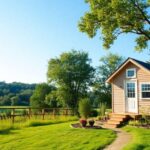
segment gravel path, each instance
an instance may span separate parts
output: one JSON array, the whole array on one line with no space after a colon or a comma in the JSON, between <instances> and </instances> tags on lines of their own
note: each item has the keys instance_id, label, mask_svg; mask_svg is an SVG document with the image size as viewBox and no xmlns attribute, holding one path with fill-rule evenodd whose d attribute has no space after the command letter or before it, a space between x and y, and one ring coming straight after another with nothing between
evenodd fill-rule
<instances>
[{"instance_id":1,"label":"gravel path","mask_svg":"<svg viewBox=\"0 0 150 150\"><path fill-rule=\"evenodd\" d=\"M116 139L112 144L108 145L109 146L104 149L105 150L122 150L122 149L131 139L132 138L131 135L121 129L115 128L116 129L111 129L114 130L117 134L117 138Z\"/></svg>"}]
</instances>

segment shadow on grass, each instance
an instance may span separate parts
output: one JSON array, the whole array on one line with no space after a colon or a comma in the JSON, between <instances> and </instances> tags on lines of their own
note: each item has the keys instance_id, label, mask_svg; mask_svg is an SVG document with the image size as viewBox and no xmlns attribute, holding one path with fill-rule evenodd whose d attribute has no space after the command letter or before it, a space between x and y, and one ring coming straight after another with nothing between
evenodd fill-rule
<instances>
[{"instance_id":1,"label":"shadow on grass","mask_svg":"<svg viewBox=\"0 0 150 150\"><path fill-rule=\"evenodd\" d=\"M16 134L16 132L11 132L15 130L20 130L22 128L16 127L9 127L5 129L0 129L0 135L14 134Z\"/></svg>"},{"instance_id":2,"label":"shadow on grass","mask_svg":"<svg viewBox=\"0 0 150 150\"><path fill-rule=\"evenodd\" d=\"M127 150L131 149L134 150L143 150L147 148L148 148L150 148L145 145L141 144L133 144L133 145L128 147ZM126 150L126 148L124 149ZM147 149L147 150L148 150L149 149Z\"/></svg>"},{"instance_id":3,"label":"shadow on grass","mask_svg":"<svg viewBox=\"0 0 150 150\"><path fill-rule=\"evenodd\" d=\"M7 134L13 133L10 131L15 129L12 127L9 128L3 129L0 130L0 134L4 134L2 135Z\"/></svg>"},{"instance_id":4,"label":"shadow on grass","mask_svg":"<svg viewBox=\"0 0 150 150\"><path fill-rule=\"evenodd\" d=\"M72 120L68 120L68 121L55 121L56 122L48 121L48 122L43 122L43 121L33 121L29 123L26 127L38 127L38 126L55 125L55 124L67 123L67 122L71 122ZM73 120L74 121L74 120Z\"/></svg>"}]
</instances>

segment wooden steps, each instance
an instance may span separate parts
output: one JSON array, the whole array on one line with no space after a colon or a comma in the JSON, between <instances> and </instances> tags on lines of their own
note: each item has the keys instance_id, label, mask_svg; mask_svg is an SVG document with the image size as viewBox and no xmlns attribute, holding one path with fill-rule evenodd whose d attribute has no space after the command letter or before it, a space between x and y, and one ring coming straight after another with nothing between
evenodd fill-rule
<instances>
[{"instance_id":1,"label":"wooden steps","mask_svg":"<svg viewBox=\"0 0 150 150\"><path fill-rule=\"evenodd\" d=\"M109 128L116 128L120 126L121 124L122 126L122 123L130 119L130 116L129 115L121 114L111 114L111 118L104 124L104 127Z\"/></svg>"}]
</instances>

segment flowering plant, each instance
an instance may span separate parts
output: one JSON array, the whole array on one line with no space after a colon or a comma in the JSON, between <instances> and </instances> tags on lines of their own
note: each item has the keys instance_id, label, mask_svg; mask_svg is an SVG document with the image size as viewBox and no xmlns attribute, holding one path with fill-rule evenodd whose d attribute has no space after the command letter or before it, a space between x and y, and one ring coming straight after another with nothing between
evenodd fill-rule
<instances>
[{"instance_id":1,"label":"flowering plant","mask_svg":"<svg viewBox=\"0 0 150 150\"><path fill-rule=\"evenodd\" d=\"M80 123L82 124L82 127L86 127L87 122L88 121L84 119L80 119Z\"/></svg>"}]
</instances>

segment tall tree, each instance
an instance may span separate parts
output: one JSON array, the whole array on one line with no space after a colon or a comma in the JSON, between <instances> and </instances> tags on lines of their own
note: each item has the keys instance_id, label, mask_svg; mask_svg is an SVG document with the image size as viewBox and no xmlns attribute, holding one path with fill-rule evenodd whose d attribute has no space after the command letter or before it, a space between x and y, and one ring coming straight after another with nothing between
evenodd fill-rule
<instances>
[{"instance_id":1,"label":"tall tree","mask_svg":"<svg viewBox=\"0 0 150 150\"><path fill-rule=\"evenodd\" d=\"M103 103L104 101L110 108L111 104L111 85L106 84L105 82L108 77L115 71L124 60L124 58L123 57L116 54L109 53L109 54L100 58L100 63L101 63L97 70L96 76L96 80L94 86L94 92L96 99L96 101L99 101L99 103Z\"/></svg>"},{"instance_id":2,"label":"tall tree","mask_svg":"<svg viewBox=\"0 0 150 150\"><path fill-rule=\"evenodd\" d=\"M150 1L148 0L84 0L90 5L90 9L88 13L87 11L84 16L81 19L79 23L79 28L81 32L84 32L88 34L91 38L95 36L98 30L100 30L102 35L103 43L104 41L103 46L106 48L110 48L110 45L113 44L114 40L116 40L119 35L125 33L132 33L137 35L136 39L135 40L137 44L135 48L139 51L148 47L148 43L150 40Z\"/></svg>"},{"instance_id":3,"label":"tall tree","mask_svg":"<svg viewBox=\"0 0 150 150\"><path fill-rule=\"evenodd\" d=\"M41 108L48 107L49 107L49 106L46 101L46 97L54 88L54 87L49 85L45 83L42 83L37 85L33 94L30 99L30 105L33 107Z\"/></svg>"},{"instance_id":4,"label":"tall tree","mask_svg":"<svg viewBox=\"0 0 150 150\"><path fill-rule=\"evenodd\" d=\"M87 89L91 82L94 74L94 70L93 68L90 64L91 60L88 58L88 54L87 53L74 50L71 51L62 53L59 58L52 59L49 61L48 68L47 76L48 78L48 82L53 83L56 85L57 89L57 95L58 99L62 101L65 106L72 107L77 107L79 99L79 98L85 94Z\"/></svg>"}]
</instances>

